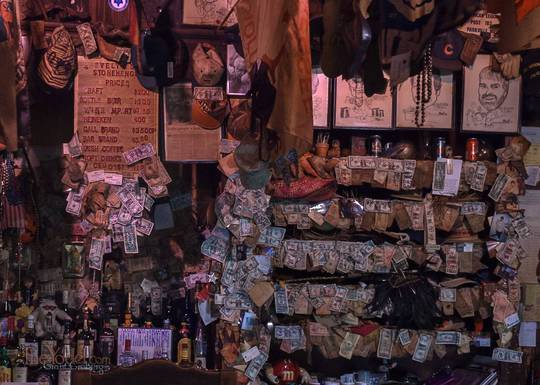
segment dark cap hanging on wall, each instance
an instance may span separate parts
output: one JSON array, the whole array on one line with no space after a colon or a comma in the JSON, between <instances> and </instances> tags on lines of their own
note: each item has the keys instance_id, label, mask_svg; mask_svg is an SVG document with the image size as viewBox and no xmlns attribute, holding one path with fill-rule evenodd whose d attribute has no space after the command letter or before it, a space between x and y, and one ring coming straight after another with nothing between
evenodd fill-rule
<instances>
[{"instance_id":1,"label":"dark cap hanging on wall","mask_svg":"<svg viewBox=\"0 0 540 385\"><path fill-rule=\"evenodd\" d=\"M433 51L433 66L442 69L454 71L462 70L462 63L460 58L464 45L464 38L457 30L451 30L437 37L433 43L432 53Z\"/></svg>"}]
</instances>

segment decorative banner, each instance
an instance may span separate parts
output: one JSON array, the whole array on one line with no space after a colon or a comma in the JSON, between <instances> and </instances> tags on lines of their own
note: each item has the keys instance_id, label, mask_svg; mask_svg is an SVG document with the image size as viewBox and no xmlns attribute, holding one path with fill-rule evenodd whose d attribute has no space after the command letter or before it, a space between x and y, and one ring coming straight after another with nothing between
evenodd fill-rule
<instances>
[{"instance_id":1,"label":"decorative banner","mask_svg":"<svg viewBox=\"0 0 540 385\"><path fill-rule=\"evenodd\" d=\"M120 358L125 350L125 340L131 340L131 352L134 356L137 363L142 361L143 352L148 353L148 359L169 359L170 361L172 350L172 331L169 329L155 329L133 328L118 328L118 337L117 362L120 362Z\"/></svg>"},{"instance_id":2,"label":"decorative banner","mask_svg":"<svg viewBox=\"0 0 540 385\"><path fill-rule=\"evenodd\" d=\"M74 113L74 129L78 133L87 167L86 171L101 170L121 173L127 176L136 175L142 167L140 163L130 166L125 163L122 153L144 143L150 143L157 153L158 145L158 94L142 87L139 82L131 65L124 69L119 64L102 59L88 59L78 56L78 72L75 82Z\"/></svg>"}]
</instances>

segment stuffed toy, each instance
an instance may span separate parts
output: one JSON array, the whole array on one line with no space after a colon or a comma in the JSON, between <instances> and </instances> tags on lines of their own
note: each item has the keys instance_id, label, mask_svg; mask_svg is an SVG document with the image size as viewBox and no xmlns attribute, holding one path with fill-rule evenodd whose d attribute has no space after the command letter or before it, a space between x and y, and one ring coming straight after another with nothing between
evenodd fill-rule
<instances>
[{"instance_id":1,"label":"stuffed toy","mask_svg":"<svg viewBox=\"0 0 540 385\"><path fill-rule=\"evenodd\" d=\"M35 335L39 338L45 335L47 331L45 327L46 318L49 314L52 315L52 332L57 340L62 339L64 330L63 326L57 320L66 321L72 321L72 318L65 312L58 307L54 300L45 298L40 301L39 306L34 310L32 314L35 320Z\"/></svg>"}]
</instances>

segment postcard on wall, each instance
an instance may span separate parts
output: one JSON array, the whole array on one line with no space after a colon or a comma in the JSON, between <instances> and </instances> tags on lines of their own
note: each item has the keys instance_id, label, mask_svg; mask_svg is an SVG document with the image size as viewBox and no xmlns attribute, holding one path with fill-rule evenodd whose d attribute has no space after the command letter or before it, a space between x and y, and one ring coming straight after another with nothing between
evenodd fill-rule
<instances>
[{"instance_id":1,"label":"postcard on wall","mask_svg":"<svg viewBox=\"0 0 540 385\"><path fill-rule=\"evenodd\" d=\"M434 128L451 129L453 126L453 93L454 89L453 82L453 75L450 73L441 74L437 73L433 73L432 78L430 99L424 104L425 120L421 128ZM397 87L396 106L397 119L396 127L407 128L417 127L416 111L418 88L418 76L412 76Z\"/></svg>"},{"instance_id":2,"label":"postcard on wall","mask_svg":"<svg viewBox=\"0 0 540 385\"><path fill-rule=\"evenodd\" d=\"M521 78L508 80L503 77L501 73L492 71L491 66L490 55L478 55L472 67L464 67L464 86L462 126L463 131L497 132L502 133L515 133L519 131L520 123L520 108Z\"/></svg>"},{"instance_id":3,"label":"postcard on wall","mask_svg":"<svg viewBox=\"0 0 540 385\"><path fill-rule=\"evenodd\" d=\"M335 127L346 128L392 128L392 93L391 88L388 84L385 94L375 94L369 98L364 92L364 86L361 78L356 78L345 80L341 77L336 79L336 89L335 102L334 121Z\"/></svg>"},{"instance_id":4,"label":"postcard on wall","mask_svg":"<svg viewBox=\"0 0 540 385\"><path fill-rule=\"evenodd\" d=\"M200 25L220 25L236 1L234 0L183 0L183 16L182 20L183 24ZM225 26L230 26L237 23L236 17L234 12L232 12L225 24Z\"/></svg>"},{"instance_id":5,"label":"postcard on wall","mask_svg":"<svg viewBox=\"0 0 540 385\"><path fill-rule=\"evenodd\" d=\"M314 128L327 128L328 126L330 86L330 79L323 73L321 69L314 69L312 72L312 92L313 114L313 124Z\"/></svg>"},{"instance_id":6,"label":"postcard on wall","mask_svg":"<svg viewBox=\"0 0 540 385\"><path fill-rule=\"evenodd\" d=\"M178 84L164 88L164 133L165 161L193 162L212 161L217 161L219 154L219 145L221 141L221 129L205 129L192 122L192 108L193 92L191 84L187 83L185 84Z\"/></svg>"},{"instance_id":7,"label":"postcard on wall","mask_svg":"<svg viewBox=\"0 0 540 385\"><path fill-rule=\"evenodd\" d=\"M230 43L227 47L227 94L230 95L246 96L251 87L251 79L246 66L245 59L238 53L233 45Z\"/></svg>"}]
</instances>

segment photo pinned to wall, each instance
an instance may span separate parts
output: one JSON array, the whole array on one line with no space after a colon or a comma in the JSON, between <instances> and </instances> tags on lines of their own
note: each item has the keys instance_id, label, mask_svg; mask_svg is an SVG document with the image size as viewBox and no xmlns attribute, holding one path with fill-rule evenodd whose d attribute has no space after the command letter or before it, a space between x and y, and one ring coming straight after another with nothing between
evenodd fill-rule
<instances>
[{"instance_id":1,"label":"photo pinned to wall","mask_svg":"<svg viewBox=\"0 0 540 385\"><path fill-rule=\"evenodd\" d=\"M246 96L251 87L251 81L244 58L240 55L232 44L228 44L227 47L227 85L226 89L228 95L239 96Z\"/></svg>"},{"instance_id":2,"label":"photo pinned to wall","mask_svg":"<svg viewBox=\"0 0 540 385\"><path fill-rule=\"evenodd\" d=\"M312 70L312 93L313 115L313 125L315 129L324 129L329 128L329 119L331 87L331 80L324 74L320 68L316 68Z\"/></svg>"},{"instance_id":3,"label":"photo pinned to wall","mask_svg":"<svg viewBox=\"0 0 540 385\"><path fill-rule=\"evenodd\" d=\"M504 78L501 73L492 71L490 55L478 55L473 65L464 69L464 84L462 126L463 131L489 132L496 133L518 133L520 128L521 86L521 77L509 80Z\"/></svg>"},{"instance_id":4,"label":"photo pinned to wall","mask_svg":"<svg viewBox=\"0 0 540 385\"><path fill-rule=\"evenodd\" d=\"M428 128L449 129L453 128L454 106L454 78L452 73L446 73L433 72L431 86L431 97L424 105L425 119L423 125L419 128ZM396 126L399 128L417 128L416 120L418 94L419 80L419 76L412 76L397 87L396 102Z\"/></svg>"},{"instance_id":5,"label":"photo pinned to wall","mask_svg":"<svg viewBox=\"0 0 540 385\"><path fill-rule=\"evenodd\" d=\"M336 79L334 111L334 128L374 128L391 129L393 125L393 104L392 91L388 82L388 84L385 94L375 94L370 97L365 95L363 82L361 78L354 78L347 80L340 77Z\"/></svg>"},{"instance_id":6,"label":"photo pinned to wall","mask_svg":"<svg viewBox=\"0 0 540 385\"><path fill-rule=\"evenodd\" d=\"M206 111L202 109L196 109L199 116L193 115L193 106L200 101L193 101L193 91L191 83L182 83L164 88L164 160L170 162L200 162L217 161L219 156L219 145L221 141L221 130L219 122L211 115L212 111ZM204 128L200 125L194 122L194 118L201 122L216 122L217 128Z\"/></svg>"},{"instance_id":7,"label":"photo pinned to wall","mask_svg":"<svg viewBox=\"0 0 540 385\"><path fill-rule=\"evenodd\" d=\"M182 23L190 25L212 25L216 26L220 25L237 0L183 0L183 12ZM237 23L236 14L232 12L224 25L227 26L231 26Z\"/></svg>"}]
</instances>

